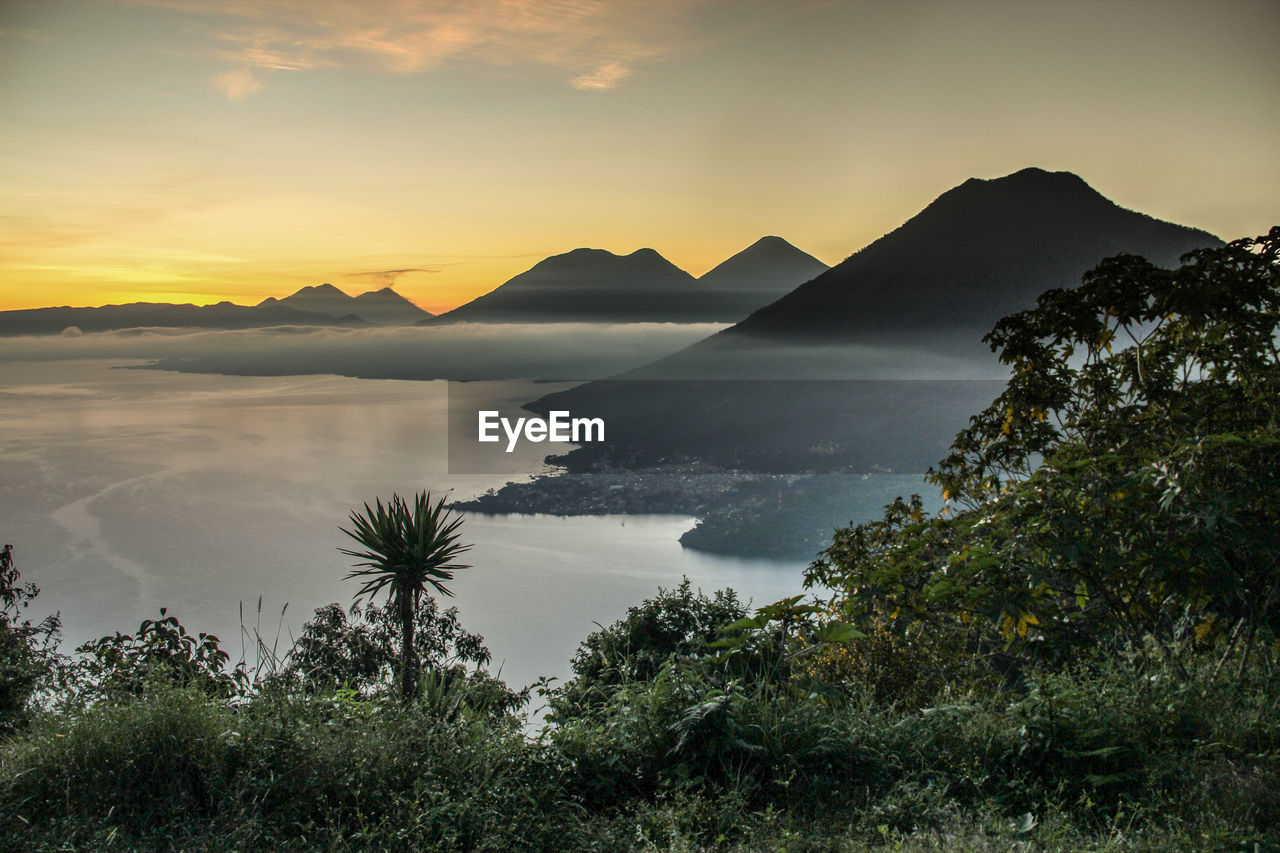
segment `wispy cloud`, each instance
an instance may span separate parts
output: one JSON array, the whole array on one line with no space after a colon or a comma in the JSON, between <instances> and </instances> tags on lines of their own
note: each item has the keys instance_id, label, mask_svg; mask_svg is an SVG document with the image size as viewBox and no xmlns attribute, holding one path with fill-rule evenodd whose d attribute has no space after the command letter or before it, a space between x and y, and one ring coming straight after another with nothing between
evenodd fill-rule
<instances>
[{"instance_id":1,"label":"wispy cloud","mask_svg":"<svg viewBox=\"0 0 1280 853\"><path fill-rule=\"evenodd\" d=\"M572 84L575 88L583 90L606 90L614 88L632 73L630 68L620 62L611 62L588 74L581 75L573 79Z\"/></svg>"},{"instance_id":2,"label":"wispy cloud","mask_svg":"<svg viewBox=\"0 0 1280 853\"><path fill-rule=\"evenodd\" d=\"M262 81L256 77L252 71L246 68L239 68L220 73L215 75L212 82L216 89L230 100L238 101L260 90L263 85Z\"/></svg>"},{"instance_id":3,"label":"wispy cloud","mask_svg":"<svg viewBox=\"0 0 1280 853\"><path fill-rule=\"evenodd\" d=\"M696 35L695 17L700 8L721 0L423 0L230 0L211 5L204 0L128 0L178 10L208 20L212 54L232 64L234 69L215 77L215 85L227 98L240 99L262 88L261 71L300 71L329 67L371 67L391 73L422 73L452 61L471 60L499 66L537 65L561 70L569 86L589 92L613 89L641 69L688 47Z\"/></svg>"},{"instance_id":4,"label":"wispy cloud","mask_svg":"<svg viewBox=\"0 0 1280 853\"><path fill-rule=\"evenodd\" d=\"M447 267L455 264L440 264L412 267L354 272L346 273L344 277L353 278L370 278L384 286L392 286L400 276L412 273L440 273Z\"/></svg>"}]
</instances>

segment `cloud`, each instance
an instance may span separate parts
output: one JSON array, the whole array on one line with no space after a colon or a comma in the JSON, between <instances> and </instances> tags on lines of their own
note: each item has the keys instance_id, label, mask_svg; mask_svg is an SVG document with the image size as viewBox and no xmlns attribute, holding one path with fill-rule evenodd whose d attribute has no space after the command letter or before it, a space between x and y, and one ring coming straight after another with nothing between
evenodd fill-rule
<instances>
[{"instance_id":1,"label":"cloud","mask_svg":"<svg viewBox=\"0 0 1280 853\"><path fill-rule=\"evenodd\" d=\"M452 61L474 61L497 66L544 66L564 72L568 84L586 92L613 89L643 66L656 63L690 47L696 37L695 14L718 0L389 0L229 0L214 5L202 0L127 0L134 3L178 10L208 22L205 30L214 43L211 53L236 67L217 77L214 84L229 97L243 97L261 88L262 83L252 70L304 71L318 68L349 67L373 68L389 73L423 73Z\"/></svg>"},{"instance_id":2,"label":"cloud","mask_svg":"<svg viewBox=\"0 0 1280 853\"><path fill-rule=\"evenodd\" d=\"M612 62L600 67L590 74L585 74L573 79L572 84L575 88L582 90L608 90L614 88L623 80L631 74L631 70L620 63Z\"/></svg>"},{"instance_id":3,"label":"cloud","mask_svg":"<svg viewBox=\"0 0 1280 853\"><path fill-rule=\"evenodd\" d=\"M214 76L213 84L217 90L230 100L237 101L257 92L262 89L263 83L248 69L241 68L220 73Z\"/></svg>"}]
</instances>

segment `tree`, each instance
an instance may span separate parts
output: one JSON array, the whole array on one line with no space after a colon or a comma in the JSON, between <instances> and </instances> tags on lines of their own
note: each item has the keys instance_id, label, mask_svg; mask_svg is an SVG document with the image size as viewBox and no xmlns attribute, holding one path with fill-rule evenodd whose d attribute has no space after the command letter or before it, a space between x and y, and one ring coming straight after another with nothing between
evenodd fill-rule
<instances>
[{"instance_id":1,"label":"tree","mask_svg":"<svg viewBox=\"0 0 1280 853\"><path fill-rule=\"evenodd\" d=\"M1258 632L1280 633L1280 386L1280 227L1266 235L1188 254L1174 271L1125 255L1105 260L1074 290L1049 290L1034 309L1002 319L985 340L1013 372L1004 392L957 436L950 455L929 475L960 512L933 519L899 506L883 522L842 531L809 573L808 581L838 588L843 605L860 616L886 613L905 623L943 622L960 631L994 626L1007 648L1065 657L1083 646L1114 642L1137 647L1150 640L1178 667L1181 654L1222 635L1229 651L1244 640L1243 667Z\"/></svg>"},{"instance_id":2,"label":"tree","mask_svg":"<svg viewBox=\"0 0 1280 853\"><path fill-rule=\"evenodd\" d=\"M0 552L0 734L11 729L24 718L29 701L43 682L47 682L58 668L59 661L57 647L60 636L60 619L56 614L47 616L38 623L33 623L22 615L40 591L33 583L21 584L20 573L13 562L11 545L5 544Z\"/></svg>"},{"instance_id":3,"label":"tree","mask_svg":"<svg viewBox=\"0 0 1280 853\"><path fill-rule=\"evenodd\" d=\"M412 505L396 494L385 507L379 498L371 508L366 502L364 514L351 513L352 530L341 529L367 550L340 549L343 553L363 561L346 577L364 580L356 597L375 597L385 589L396 608L401 630L400 678L402 698L407 701L413 696L416 682L417 658L414 640L415 612L427 586L444 596L453 596L444 582L452 580L455 571L470 567L452 561L472 546L459 542L457 531L463 520L444 508L444 497L432 504L429 492L415 495Z\"/></svg>"}]
</instances>

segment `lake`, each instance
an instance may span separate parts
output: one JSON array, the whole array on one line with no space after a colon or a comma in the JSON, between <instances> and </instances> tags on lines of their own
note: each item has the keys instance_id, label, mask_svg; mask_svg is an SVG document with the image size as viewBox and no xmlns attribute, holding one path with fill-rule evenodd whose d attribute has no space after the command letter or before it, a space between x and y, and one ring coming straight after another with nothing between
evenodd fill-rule
<instances>
[{"instance_id":1,"label":"lake","mask_svg":"<svg viewBox=\"0 0 1280 853\"><path fill-rule=\"evenodd\" d=\"M470 475L449 474L447 418L447 383L353 379L327 375L246 377L124 369L121 361L10 361L0 366L0 538L13 544L18 569L41 588L34 615L60 610L67 647L115 631L130 632L165 606L190 630L217 633L234 659L241 655L241 604L249 627L255 627L261 597L261 633L285 646L316 607L333 601L349 603L358 585L344 578L353 562L337 550L352 543L339 529L365 501L418 491L470 496L544 469L545 446L526 444L512 455L509 473ZM483 634L506 681L518 687L544 675L564 678L575 647L589 632L622 616L628 607L687 577L706 592L728 586L758 605L801 592L803 562L731 559L685 550L676 540L694 519L671 516L474 516L463 523L463 539L474 544L452 586L465 628ZM544 382L469 383L467 392L505 409L563 386Z\"/></svg>"}]
</instances>

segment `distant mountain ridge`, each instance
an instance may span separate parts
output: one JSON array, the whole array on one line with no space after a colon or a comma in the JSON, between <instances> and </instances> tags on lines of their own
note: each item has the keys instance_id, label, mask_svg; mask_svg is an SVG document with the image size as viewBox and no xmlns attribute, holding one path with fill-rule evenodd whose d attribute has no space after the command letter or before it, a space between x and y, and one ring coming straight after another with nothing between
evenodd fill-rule
<instances>
[{"instance_id":1,"label":"distant mountain ridge","mask_svg":"<svg viewBox=\"0 0 1280 853\"><path fill-rule=\"evenodd\" d=\"M367 324L355 315L340 317L302 311L282 304L242 306L223 301L212 305L205 305L137 302L96 307L55 307L13 310L0 312L0 335L32 335L57 334L72 327L85 333L151 327L217 329L242 329L289 325L362 326Z\"/></svg>"},{"instance_id":2,"label":"distant mountain ridge","mask_svg":"<svg viewBox=\"0 0 1280 853\"><path fill-rule=\"evenodd\" d=\"M259 303L257 308L272 304L281 304L303 311L339 317L349 315L355 315L368 322L379 325L410 325L433 316L398 294L389 286L352 297L330 283L324 283L320 285L304 287L279 301L269 297Z\"/></svg>"},{"instance_id":3,"label":"distant mountain ridge","mask_svg":"<svg viewBox=\"0 0 1280 853\"><path fill-rule=\"evenodd\" d=\"M595 322L600 323L665 322L734 322L828 268L825 264L779 237L767 235L696 279L649 247L622 256L600 249L584 248L549 257L486 294L436 318L388 287L351 296L329 283L306 286L283 298L268 297L253 306L146 303L92 307L65 307L0 311L0 334L56 334L72 326L88 332L152 326L233 329L281 325L404 325L466 322L519 323Z\"/></svg>"},{"instance_id":4,"label":"distant mountain ridge","mask_svg":"<svg viewBox=\"0 0 1280 853\"><path fill-rule=\"evenodd\" d=\"M406 300L389 287L352 297L328 283L313 287L305 287L283 299L269 297L254 306L242 306L226 301L208 305L139 302L93 307L72 307L68 306L0 311L0 335L56 334L73 327L83 332L90 332L151 327L222 329L243 329L290 325L349 326L382 325L408 325L431 315Z\"/></svg>"},{"instance_id":5,"label":"distant mountain ridge","mask_svg":"<svg viewBox=\"0 0 1280 853\"><path fill-rule=\"evenodd\" d=\"M476 299L425 323L480 322L733 322L825 269L826 265L778 237L765 237L697 279L648 247L623 256L599 249L582 248L548 258Z\"/></svg>"}]
</instances>

